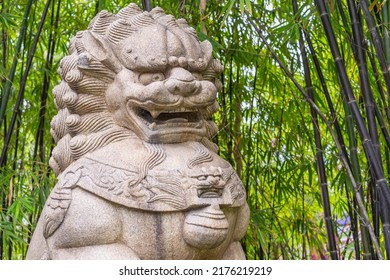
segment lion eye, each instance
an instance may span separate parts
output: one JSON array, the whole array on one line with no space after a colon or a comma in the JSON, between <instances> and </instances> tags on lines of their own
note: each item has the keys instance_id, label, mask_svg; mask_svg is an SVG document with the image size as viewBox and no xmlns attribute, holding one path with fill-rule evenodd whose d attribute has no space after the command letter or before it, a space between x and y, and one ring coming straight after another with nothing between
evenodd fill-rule
<instances>
[{"instance_id":1,"label":"lion eye","mask_svg":"<svg viewBox=\"0 0 390 280\"><path fill-rule=\"evenodd\" d=\"M139 75L139 80L143 85L147 85L151 83L159 81L163 81L165 78L164 74L160 73L144 73Z\"/></svg>"}]
</instances>

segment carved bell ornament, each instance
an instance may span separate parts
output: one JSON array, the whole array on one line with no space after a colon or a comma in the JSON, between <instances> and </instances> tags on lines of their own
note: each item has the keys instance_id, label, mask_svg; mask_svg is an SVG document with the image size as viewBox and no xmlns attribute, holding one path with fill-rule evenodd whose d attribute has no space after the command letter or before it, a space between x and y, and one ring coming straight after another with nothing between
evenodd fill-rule
<instances>
[{"instance_id":1,"label":"carved bell ornament","mask_svg":"<svg viewBox=\"0 0 390 280\"><path fill-rule=\"evenodd\" d=\"M51 122L51 132L56 143L49 163L58 178L58 182L49 196L33 236L27 255L27 259L244 259L245 255L239 241L245 234L249 218L245 189L231 165L217 155L217 146L208 139L218 131L210 116L218 110L216 95L221 84L217 77L224 67L212 57L212 47L208 41L199 42L196 32L182 19L176 19L159 8L146 13L133 3L114 14L102 10L92 21L87 30L79 32L70 42L69 55L62 59L58 70L62 82L54 88L53 92L58 113Z\"/></svg>"}]
</instances>

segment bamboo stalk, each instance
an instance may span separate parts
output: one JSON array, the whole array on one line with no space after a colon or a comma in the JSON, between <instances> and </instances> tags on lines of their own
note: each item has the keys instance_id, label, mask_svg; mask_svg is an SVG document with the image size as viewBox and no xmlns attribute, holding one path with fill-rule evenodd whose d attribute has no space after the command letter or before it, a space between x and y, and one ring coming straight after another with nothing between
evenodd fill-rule
<instances>
[{"instance_id":1,"label":"bamboo stalk","mask_svg":"<svg viewBox=\"0 0 390 280\"><path fill-rule=\"evenodd\" d=\"M34 0L29 0L27 3L21 26L20 28L18 40L16 44L14 57L13 61L5 87L1 105L0 110L0 127L1 127L4 120L5 114L10 93L10 92L16 71L16 68L20 54L20 50L22 45L22 43L25 37L28 20L28 19L33 1Z\"/></svg>"},{"instance_id":2,"label":"bamboo stalk","mask_svg":"<svg viewBox=\"0 0 390 280\"><path fill-rule=\"evenodd\" d=\"M347 0L348 8L351 20L353 35L353 44L355 47L355 58L356 58L359 71L359 75L364 102L365 102L368 127L368 131L371 138L372 142L376 149L376 153L378 158L381 163L380 147L378 137L375 113L375 101L372 93L368 76L367 64L366 60L365 49L362 44L364 40L358 17L354 0Z\"/></svg>"},{"instance_id":3,"label":"bamboo stalk","mask_svg":"<svg viewBox=\"0 0 390 280\"><path fill-rule=\"evenodd\" d=\"M389 210L390 200L390 193L387 182L384 176L382 166L380 160L377 155L376 150L373 144L358 106L348 77L346 71L337 43L326 7L324 0L316 0L315 2L318 9L323 26L332 54L340 80L343 91L350 107L356 123L362 142L374 179L375 178L378 191L383 195L380 197L382 212L382 225L384 233L389 233L384 235L385 239L385 246L388 258L390 258L390 236L389 223L387 214Z\"/></svg>"},{"instance_id":4,"label":"bamboo stalk","mask_svg":"<svg viewBox=\"0 0 390 280\"><path fill-rule=\"evenodd\" d=\"M38 162L37 155L39 156L39 162L45 162L44 153L45 146L44 143L44 131L46 111L46 106L48 95L49 88L50 84L50 75L48 75L47 71L51 71L52 67L55 50L56 42L56 37L59 21L60 14L61 0L57 0L57 10L55 14L55 5L53 2L51 13L51 31L49 36L48 45L48 49L45 64L45 69L42 86L41 101L40 99L39 117L38 115L39 122L36 134L34 150L33 154L34 162L35 163ZM35 165L34 163L33 169L34 169Z\"/></svg>"},{"instance_id":5,"label":"bamboo stalk","mask_svg":"<svg viewBox=\"0 0 390 280\"><path fill-rule=\"evenodd\" d=\"M1 32L2 58L3 59L2 64L4 71L6 71L7 67L7 62L8 54L7 49L8 51L8 46L7 42L8 38L8 34L3 25ZM0 80L4 87L7 80L8 79L3 78ZM1 14L4 10L5 5L4 1L1 4ZM3 96L3 95L2 91L0 95L0 100L2 100ZM0 126L1 128L1 123Z\"/></svg>"},{"instance_id":6,"label":"bamboo stalk","mask_svg":"<svg viewBox=\"0 0 390 280\"><path fill-rule=\"evenodd\" d=\"M342 149L342 153L352 169L361 196L363 199L363 191L361 187L360 170L356 145L356 140L354 135L353 122L353 118L350 113L346 113L347 131L349 132L350 152L350 157L347 153L344 140L338 120L326 83L323 73L309 34L303 29L308 46L310 50L317 74L321 84L334 125L334 128ZM367 228L364 223L360 222L363 247L364 250L363 255L365 259L372 259L370 235ZM360 259L360 249L358 235L357 217L354 214L355 218L351 220L351 225L353 228L353 232L356 255L356 259ZM353 200L354 205L356 205L356 197ZM343 22L346 21L344 16L343 17ZM346 112L348 108L344 106Z\"/></svg>"},{"instance_id":7,"label":"bamboo stalk","mask_svg":"<svg viewBox=\"0 0 390 280\"><path fill-rule=\"evenodd\" d=\"M253 120L253 113L254 101L255 95L252 95L250 106L249 111L250 109L249 124L249 128L248 135L249 143L246 145L247 149L246 153L248 156L246 169L246 173L245 180L246 178L245 184L245 188L248 195L250 176L250 172L252 164L252 159L251 161L252 153L252 144L253 140L252 140ZM257 65L256 64L255 71L253 85L253 92L256 92L258 69Z\"/></svg>"},{"instance_id":8,"label":"bamboo stalk","mask_svg":"<svg viewBox=\"0 0 390 280\"><path fill-rule=\"evenodd\" d=\"M18 184L14 184L16 173L17 175L17 166L18 152L20 140L20 131L21 123L19 119L17 121L17 126L15 138L15 144L13 157L12 164L12 175L10 181L11 183L8 190L9 194L12 193L8 196L11 198L8 202L8 207L12 204L19 195L18 192ZM8 257L3 259L7 259L11 260L12 259L13 251L13 244L12 239L8 238ZM9 215L9 222L12 223L13 221L13 217Z\"/></svg>"},{"instance_id":9,"label":"bamboo stalk","mask_svg":"<svg viewBox=\"0 0 390 280\"><path fill-rule=\"evenodd\" d=\"M359 0L359 2L360 6L363 11L364 17L366 21L369 31L371 35L372 41L376 51L377 56L382 72L385 82L387 89L388 94L390 95L390 75L389 70L387 66L385 54L382 43L380 34L377 28L376 29L375 21L373 17L368 8L368 4L367 0Z\"/></svg>"},{"instance_id":10,"label":"bamboo stalk","mask_svg":"<svg viewBox=\"0 0 390 280\"><path fill-rule=\"evenodd\" d=\"M352 198L351 198L349 193L351 188L351 186L349 186L349 183L346 179L344 183L347 200L348 210L348 214L350 218L352 235L353 235L353 239L355 251L355 257L356 261L361 259L360 255L361 255L359 236L358 221L357 214L355 210L357 208L356 205L356 199ZM363 248L364 248L364 244L363 237L362 235ZM352 193L353 195L353 190Z\"/></svg>"},{"instance_id":11,"label":"bamboo stalk","mask_svg":"<svg viewBox=\"0 0 390 280\"><path fill-rule=\"evenodd\" d=\"M321 137L319 127L318 119L316 111L312 108L310 108L310 114L311 112L313 126L315 143L316 149L316 155L317 169L322 197L322 201L327 235L328 239L328 246L330 253L331 258L334 260L340 259L339 258L336 246L334 227L331 212L330 201L329 196L327 179L324 160L322 150L323 150L321 141ZM306 91L309 98L315 103L312 83L310 69L308 61L307 55L304 43L304 37L301 26L299 27L300 31L299 44L303 67L304 69L304 75L306 86ZM296 0L292 0L294 14L297 17L298 6ZM295 21L299 21L298 17Z\"/></svg>"},{"instance_id":12,"label":"bamboo stalk","mask_svg":"<svg viewBox=\"0 0 390 280\"><path fill-rule=\"evenodd\" d=\"M386 0L383 4L382 11L382 17L383 19L382 28L383 39L384 45L383 44L387 66L388 69L390 66L390 2Z\"/></svg>"},{"instance_id":13,"label":"bamboo stalk","mask_svg":"<svg viewBox=\"0 0 390 280\"><path fill-rule=\"evenodd\" d=\"M372 54L372 51L368 51L367 53L374 76L376 83L378 93L379 92L382 102L382 106L385 112L387 122L390 122L390 111L387 105L387 102L384 90L383 89L380 79L377 67L376 66L374 58ZM387 97L390 98L390 96Z\"/></svg>"},{"instance_id":14,"label":"bamboo stalk","mask_svg":"<svg viewBox=\"0 0 390 280\"><path fill-rule=\"evenodd\" d=\"M227 139L227 155L226 159L233 165L234 165L233 158L232 159L233 149L233 140L231 136L231 129L230 125L232 122L230 118L231 118L229 113L229 108L231 108L232 104L233 88L234 81L233 80L233 57L231 57L230 60L230 65L229 70L230 68L229 75L229 79L228 84L229 82L228 95L228 101L229 107L228 109L227 103L225 103L224 113L226 118L225 120L226 120L224 128Z\"/></svg>"},{"instance_id":15,"label":"bamboo stalk","mask_svg":"<svg viewBox=\"0 0 390 280\"><path fill-rule=\"evenodd\" d=\"M235 118L234 119L233 126L232 137L234 141L233 151L233 155L235 163L235 169L239 177L241 178L243 169L242 157L240 153L241 134L240 132L242 117L241 101L240 94L235 94L234 97ZM240 83L240 67L236 66L236 79L235 84L237 87Z\"/></svg>"},{"instance_id":16,"label":"bamboo stalk","mask_svg":"<svg viewBox=\"0 0 390 280\"><path fill-rule=\"evenodd\" d=\"M152 7L151 1L149 0L142 0L143 7L145 11L151 11Z\"/></svg>"},{"instance_id":17,"label":"bamboo stalk","mask_svg":"<svg viewBox=\"0 0 390 280\"><path fill-rule=\"evenodd\" d=\"M379 219L380 208L378 196L378 192L375 187L372 187L370 192L372 213L373 217L374 225L374 229L377 236L379 236L379 228L380 224ZM388 108L386 104L386 100L382 85L380 81L379 76L375 62L373 56L368 51L368 55L375 78L378 91L381 97L387 118L388 122L390 122L390 113ZM389 137L386 126L383 120L378 113L377 118L380 124L381 129L387 144L389 144ZM387 166L389 166L388 154L385 152L386 158ZM379 110L376 105L376 112L380 111ZM390 96L387 97L390 98Z\"/></svg>"},{"instance_id":18,"label":"bamboo stalk","mask_svg":"<svg viewBox=\"0 0 390 280\"><path fill-rule=\"evenodd\" d=\"M356 6L354 0L348 0L347 2L352 25L353 33L353 39L355 47L355 57L357 61L361 86L363 97L366 107L366 113L368 124L369 133L373 143L376 149L376 153L379 160L382 164L382 161L380 151L380 146L378 136L377 128L376 119L381 123L381 128L384 135L388 135L387 129L383 123L383 119L381 115L377 105L374 99L369 80L368 75L367 63L366 58L366 50L362 44L364 42L364 38L362 36L362 32ZM365 253L368 254L368 247L365 247ZM389 139L386 136L385 139ZM372 180L376 180L373 177Z\"/></svg>"},{"instance_id":19,"label":"bamboo stalk","mask_svg":"<svg viewBox=\"0 0 390 280\"><path fill-rule=\"evenodd\" d=\"M350 153L351 161L349 161L348 154L345 147L344 140L338 120L326 83L323 73L309 34L302 28L305 35L306 41L310 50L313 62L324 93L331 116L334 123L334 128L343 151L342 152L344 156L350 164L357 183L361 192L361 196L363 197L361 186L360 173L360 168L357 154L356 141L354 136L353 123L352 117L349 112L346 115L347 131L349 131L350 147ZM370 241L368 232L366 228L362 222L362 237L363 247L369 248ZM339 0L337 2L344 25L347 26L347 21L342 8ZM348 30L345 31L349 34Z\"/></svg>"},{"instance_id":20,"label":"bamboo stalk","mask_svg":"<svg viewBox=\"0 0 390 280\"><path fill-rule=\"evenodd\" d=\"M356 197L358 205L362 212L362 216L360 218L367 226L374 245L377 251L379 259L383 259L378 241L376 237L372 226L369 220L368 215L366 210L361 196L360 195L358 187L355 180L351 169L347 160L344 156L342 152L342 148L336 134L333 129L332 124L321 111L316 105L308 96L306 92L294 77L284 64L275 53L265 37L260 30L256 25L248 13L246 13L249 22L270 52L272 56L283 70L288 77L294 84L301 93L310 106L314 108L318 115L325 123L333 139L339 153L339 156L353 187Z\"/></svg>"},{"instance_id":21,"label":"bamboo stalk","mask_svg":"<svg viewBox=\"0 0 390 280\"><path fill-rule=\"evenodd\" d=\"M350 144L350 148L351 162L349 160L348 154L346 150L343 137L341 131L337 116L326 84L325 79L323 74L314 48L309 35L304 29L305 32L306 40L308 44L317 73L320 80L331 115L334 122L334 127L342 148L344 156L347 160L349 162L358 185L361 186L361 180L359 179L360 171L359 162L357 158L356 141L354 137L353 126L353 121L349 122L348 121L350 114L346 113L347 126L349 133ZM363 247L365 248L369 247L369 236L366 228L362 224L362 233ZM346 17L342 6L340 1L336 1L344 26L348 26ZM347 29L346 31L349 37L350 33ZM355 143L352 148L351 143ZM362 198L364 193L361 193ZM352 44L353 48L355 46ZM350 126L347 125L350 123Z\"/></svg>"},{"instance_id":22,"label":"bamboo stalk","mask_svg":"<svg viewBox=\"0 0 390 280\"><path fill-rule=\"evenodd\" d=\"M7 68L7 34L5 29L3 26L2 31L2 52L3 66L5 72ZM1 227L0 228L0 259L2 259L3 251L3 233ZM4 210L5 195L5 192L1 190L0 195L0 204ZM1 12L5 11L4 10L5 5L4 0L1 4ZM2 89L6 83L6 79L5 78L1 80L2 85ZM0 96L0 100L1 102L3 98L3 94L1 91ZM4 127L4 136L6 133L6 127ZM0 130L1 128L1 122L0 124Z\"/></svg>"},{"instance_id":23,"label":"bamboo stalk","mask_svg":"<svg viewBox=\"0 0 390 280\"><path fill-rule=\"evenodd\" d=\"M46 3L37 32L34 39L29 55L27 59L26 68L21 81L19 90L16 102L14 108L8 131L5 140L0 159L0 167L4 166L7 152L8 148L15 124L17 118L19 114L19 109L22 102L24 98L24 92L28 76L32 63L34 56L35 51L39 40L40 35L43 29L43 27L50 4L51 0L48 0Z\"/></svg>"},{"instance_id":24,"label":"bamboo stalk","mask_svg":"<svg viewBox=\"0 0 390 280\"><path fill-rule=\"evenodd\" d=\"M350 24L348 24L347 16L345 14L344 9L345 9L342 4L342 2L341 0L337 0L336 3L338 10L340 14L343 26L346 27ZM352 38L351 33L349 29L345 28L344 30L346 33L348 38ZM354 48L357 47L352 44L352 47L355 52Z\"/></svg>"},{"instance_id":25,"label":"bamboo stalk","mask_svg":"<svg viewBox=\"0 0 390 280\"><path fill-rule=\"evenodd\" d=\"M334 124L334 128L339 141L342 148L343 154L349 163L349 159L344 139L342 132L334 106L327 86L323 72L321 68L320 63L315 50L309 34L303 29L305 36L311 55L320 83L323 90L328 107Z\"/></svg>"},{"instance_id":26,"label":"bamboo stalk","mask_svg":"<svg viewBox=\"0 0 390 280\"><path fill-rule=\"evenodd\" d=\"M351 163L351 166L354 176L356 182L359 190L360 196L363 198L364 197L361 180L361 170L359 161L358 156L357 141L355 135L354 122L352 114L350 109L346 100L344 98L343 102L345 114L345 120L348 134L349 138L349 147ZM360 225L362 238L363 248L363 259L372 259L370 247L371 241L369 237L368 229L364 223L360 221ZM362 215L359 207L358 209L359 215ZM356 199L354 195L354 202Z\"/></svg>"}]
</instances>

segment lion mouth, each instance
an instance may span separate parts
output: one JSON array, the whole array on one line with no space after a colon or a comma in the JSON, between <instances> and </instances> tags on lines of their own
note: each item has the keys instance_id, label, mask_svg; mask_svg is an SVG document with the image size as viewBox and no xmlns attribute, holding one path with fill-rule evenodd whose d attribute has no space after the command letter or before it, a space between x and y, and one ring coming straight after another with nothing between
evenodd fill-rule
<instances>
[{"instance_id":1,"label":"lion mouth","mask_svg":"<svg viewBox=\"0 0 390 280\"><path fill-rule=\"evenodd\" d=\"M203 198L217 198L222 197L223 189L219 188L201 188L197 190L198 197Z\"/></svg>"},{"instance_id":2,"label":"lion mouth","mask_svg":"<svg viewBox=\"0 0 390 280\"><path fill-rule=\"evenodd\" d=\"M184 108L176 109L167 111L153 110L147 110L143 108L138 108L136 111L137 116L152 130L154 130L160 127L185 127L200 128L202 125L201 118L201 114L197 111Z\"/></svg>"},{"instance_id":3,"label":"lion mouth","mask_svg":"<svg viewBox=\"0 0 390 280\"><path fill-rule=\"evenodd\" d=\"M129 127L130 126L141 139L150 143L180 143L188 141L199 141L207 135L207 131L206 122L204 116L203 108L184 106L177 104L169 106L156 104L153 102L146 102L143 104L134 100L126 102L127 110L130 122L124 125Z\"/></svg>"}]
</instances>

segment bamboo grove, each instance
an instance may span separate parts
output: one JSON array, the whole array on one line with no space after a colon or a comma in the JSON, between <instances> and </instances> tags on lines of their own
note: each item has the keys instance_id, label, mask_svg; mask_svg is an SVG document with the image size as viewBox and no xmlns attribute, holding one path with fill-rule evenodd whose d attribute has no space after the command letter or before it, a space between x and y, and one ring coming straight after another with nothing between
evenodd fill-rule
<instances>
[{"instance_id":1,"label":"bamboo grove","mask_svg":"<svg viewBox=\"0 0 390 280\"><path fill-rule=\"evenodd\" d=\"M384 0L258 0L195 0L157 1L134 1L146 10L159 5L168 13L186 19L197 31L200 38L213 44L215 56L221 61L225 68L220 78L224 86L218 96L221 108L214 118L220 132L212 139L220 146L220 155L232 164L242 179L246 189L251 212L251 220L247 234L242 242L248 259L390 259L390 108L390 1ZM57 70L60 59L66 55L68 41L80 30L84 30L96 13L104 9L115 13L130 2L123 0L110 1L62 0L0 0L1 47L0 52L0 259L23 259L42 207L56 180L47 164L53 145L50 133L50 121L55 112L51 90L59 81Z\"/></svg>"}]
</instances>

